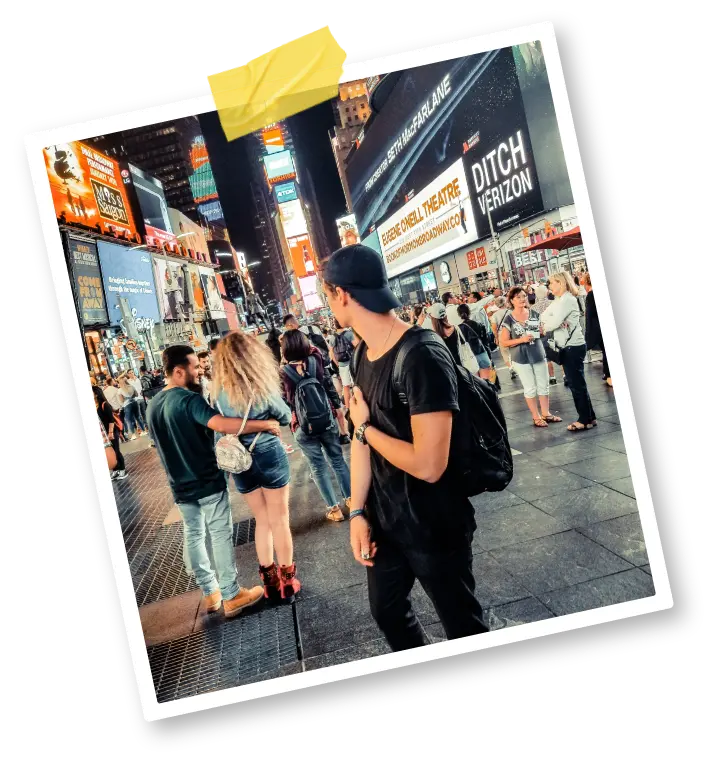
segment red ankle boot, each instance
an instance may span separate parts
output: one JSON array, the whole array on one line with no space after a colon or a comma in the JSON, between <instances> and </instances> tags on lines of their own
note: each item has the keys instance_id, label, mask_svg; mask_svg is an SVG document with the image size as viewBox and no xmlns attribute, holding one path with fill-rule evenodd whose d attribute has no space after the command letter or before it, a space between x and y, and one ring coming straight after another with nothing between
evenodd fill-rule
<instances>
[{"instance_id":1,"label":"red ankle boot","mask_svg":"<svg viewBox=\"0 0 718 763\"><path fill-rule=\"evenodd\" d=\"M273 562L270 566L264 567L260 565L259 570L260 576L264 585L264 597L268 599L275 600L281 598L281 585L277 565Z\"/></svg>"},{"instance_id":2,"label":"red ankle boot","mask_svg":"<svg viewBox=\"0 0 718 763\"><path fill-rule=\"evenodd\" d=\"M296 562L291 565L280 567L280 585L281 597L285 603L293 603L296 595L300 591L301 587L300 581L296 578Z\"/></svg>"}]
</instances>

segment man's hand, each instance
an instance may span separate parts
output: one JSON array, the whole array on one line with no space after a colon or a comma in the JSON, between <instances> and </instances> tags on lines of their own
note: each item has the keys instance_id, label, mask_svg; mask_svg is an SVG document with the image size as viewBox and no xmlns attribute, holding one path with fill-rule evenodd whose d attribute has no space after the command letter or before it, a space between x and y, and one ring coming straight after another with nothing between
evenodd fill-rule
<instances>
[{"instance_id":1,"label":"man's hand","mask_svg":"<svg viewBox=\"0 0 718 763\"><path fill-rule=\"evenodd\" d=\"M369 408L359 387L354 386L350 400L350 416L355 429L369 421L370 415Z\"/></svg>"},{"instance_id":2,"label":"man's hand","mask_svg":"<svg viewBox=\"0 0 718 763\"><path fill-rule=\"evenodd\" d=\"M278 422L274 419L270 419L263 423L267 424L266 425L265 432L273 435L280 436L280 426Z\"/></svg>"},{"instance_id":3,"label":"man's hand","mask_svg":"<svg viewBox=\"0 0 718 763\"><path fill-rule=\"evenodd\" d=\"M350 520L350 540L351 546L355 560L361 565L369 567L374 566L372 559L376 556L377 547L375 543L370 540L370 526L367 520L361 516L357 516ZM362 558L368 555L368 559Z\"/></svg>"}]
</instances>

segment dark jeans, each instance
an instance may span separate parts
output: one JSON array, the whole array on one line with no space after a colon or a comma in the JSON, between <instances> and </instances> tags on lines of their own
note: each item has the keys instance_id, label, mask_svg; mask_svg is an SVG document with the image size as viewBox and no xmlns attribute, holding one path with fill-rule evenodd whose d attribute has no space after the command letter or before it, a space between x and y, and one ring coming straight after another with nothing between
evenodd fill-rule
<instances>
[{"instance_id":1,"label":"dark jeans","mask_svg":"<svg viewBox=\"0 0 718 763\"><path fill-rule=\"evenodd\" d=\"M586 353L586 344L578 346L562 348L563 369L568 381L568 385L571 391L578 416L579 423L586 425L591 424L596 418L586 384L584 373L584 361Z\"/></svg>"},{"instance_id":2,"label":"dark jeans","mask_svg":"<svg viewBox=\"0 0 718 763\"><path fill-rule=\"evenodd\" d=\"M112 447L116 455L117 461L116 470L125 470L125 461L120 449L120 440L121 438L118 430L116 428L115 433L111 441Z\"/></svg>"},{"instance_id":3,"label":"dark jeans","mask_svg":"<svg viewBox=\"0 0 718 763\"><path fill-rule=\"evenodd\" d=\"M599 345L603 358L603 374L607 380L611 376L605 348L602 338Z\"/></svg>"},{"instance_id":4,"label":"dark jeans","mask_svg":"<svg viewBox=\"0 0 718 763\"><path fill-rule=\"evenodd\" d=\"M466 536L453 550L428 552L398 546L383 538L377 541L377 552L374 566L367 569L369 599L372 615L394 652L424 645L428 642L412 608L410 593L417 578L431 600L448 638L452 639L488 632L482 608L475 594L475 582L472 570L471 536Z\"/></svg>"}]
</instances>

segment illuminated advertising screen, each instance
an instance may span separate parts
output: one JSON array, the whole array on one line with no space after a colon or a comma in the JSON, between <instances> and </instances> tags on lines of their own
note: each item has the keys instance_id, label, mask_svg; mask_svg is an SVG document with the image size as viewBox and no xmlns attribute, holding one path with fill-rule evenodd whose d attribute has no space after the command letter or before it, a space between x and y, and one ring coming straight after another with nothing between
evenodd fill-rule
<instances>
[{"instance_id":1,"label":"illuminated advertising screen","mask_svg":"<svg viewBox=\"0 0 718 763\"><path fill-rule=\"evenodd\" d=\"M131 249L125 246L99 241L97 244L109 316L111 325L120 326L127 335L128 327L125 322L128 312L138 331L150 330L160 319L151 254L146 251ZM125 300L127 310L123 310L121 300Z\"/></svg>"},{"instance_id":2,"label":"illuminated advertising screen","mask_svg":"<svg viewBox=\"0 0 718 763\"><path fill-rule=\"evenodd\" d=\"M465 157L467 174L472 182L472 204L477 217L478 239L490 234L487 214L491 214L495 229L500 230L543 210L543 203L534 161L526 114L514 56L519 55L518 48L504 48L406 70L398 77L360 146L349 159L347 173L351 196L360 234L364 234L371 224L383 221L460 157Z\"/></svg>"},{"instance_id":3,"label":"illuminated advertising screen","mask_svg":"<svg viewBox=\"0 0 718 763\"><path fill-rule=\"evenodd\" d=\"M266 150L268 154L278 153L284 150L284 143L281 128L277 127L272 127L270 128L265 128L262 132L262 139Z\"/></svg>"},{"instance_id":4,"label":"illuminated advertising screen","mask_svg":"<svg viewBox=\"0 0 718 763\"><path fill-rule=\"evenodd\" d=\"M425 272L420 272L420 280L422 289L424 292L437 291L437 285L435 275L432 269Z\"/></svg>"},{"instance_id":5,"label":"illuminated advertising screen","mask_svg":"<svg viewBox=\"0 0 718 763\"><path fill-rule=\"evenodd\" d=\"M285 238L292 238L304 234L308 232L306 220L300 200L295 200L278 205L278 207L284 232Z\"/></svg>"},{"instance_id":6,"label":"illuminated advertising screen","mask_svg":"<svg viewBox=\"0 0 718 763\"><path fill-rule=\"evenodd\" d=\"M358 232L356 222L356 218L354 214L350 214L340 218L336 221L339 234L341 247L349 246L354 244L361 243L361 239Z\"/></svg>"},{"instance_id":7,"label":"illuminated advertising screen","mask_svg":"<svg viewBox=\"0 0 718 763\"><path fill-rule=\"evenodd\" d=\"M496 250L491 246L489 242L484 242L480 245L475 243L456 252L455 257L459 278L468 278L473 275L497 269L498 265Z\"/></svg>"},{"instance_id":8,"label":"illuminated advertising screen","mask_svg":"<svg viewBox=\"0 0 718 763\"><path fill-rule=\"evenodd\" d=\"M121 176L129 194L134 192L137 202L137 206L141 215L147 240L147 244L151 246L159 246L163 243L175 243L176 239L172 233L172 229L162 183L156 178L129 163L121 163Z\"/></svg>"},{"instance_id":9,"label":"illuminated advertising screen","mask_svg":"<svg viewBox=\"0 0 718 763\"><path fill-rule=\"evenodd\" d=\"M263 157L264 164L267 178L270 183L291 179L296 176L295 168L291 152L288 149L283 151Z\"/></svg>"},{"instance_id":10,"label":"illuminated advertising screen","mask_svg":"<svg viewBox=\"0 0 718 763\"><path fill-rule=\"evenodd\" d=\"M378 232L375 230L367 235L362 241L361 243L377 252L379 254L381 254L381 245L380 247Z\"/></svg>"},{"instance_id":11,"label":"illuminated advertising screen","mask_svg":"<svg viewBox=\"0 0 718 763\"><path fill-rule=\"evenodd\" d=\"M309 312L323 307L323 303L318 293L317 280L316 276L311 275L306 277L300 277L299 280L300 289L304 303L305 309Z\"/></svg>"},{"instance_id":12,"label":"illuminated advertising screen","mask_svg":"<svg viewBox=\"0 0 718 763\"><path fill-rule=\"evenodd\" d=\"M214 271L210 269L200 267L199 272L203 290L205 295L206 303L212 318L225 318L223 307L222 298Z\"/></svg>"},{"instance_id":13,"label":"illuminated advertising screen","mask_svg":"<svg viewBox=\"0 0 718 763\"><path fill-rule=\"evenodd\" d=\"M70 224L75 223L90 227L99 226L103 233L110 234L114 231L126 233L135 240L137 232L118 163L113 159L80 142L56 144L44 149L46 167L56 214L61 222Z\"/></svg>"},{"instance_id":14,"label":"illuminated advertising screen","mask_svg":"<svg viewBox=\"0 0 718 763\"><path fill-rule=\"evenodd\" d=\"M298 199L295 182L290 182L288 183L281 183L274 186L274 192L277 203L281 204L282 203Z\"/></svg>"},{"instance_id":15,"label":"illuminated advertising screen","mask_svg":"<svg viewBox=\"0 0 718 763\"><path fill-rule=\"evenodd\" d=\"M289 247L294 271L297 277L300 278L310 275L316 275L317 270L316 263L316 258L308 233L294 238L287 239L287 243Z\"/></svg>"},{"instance_id":16,"label":"illuminated advertising screen","mask_svg":"<svg viewBox=\"0 0 718 763\"><path fill-rule=\"evenodd\" d=\"M206 310L206 303L204 291L198 266L193 263L188 263L187 268L189 279L189 294L193 307L196 312L201 313Z\"/></svg>"},{"instance_id":17,"label":"illuminated advertising screen","mask_svg":"<svg viewBox=\"0 0 718 763\"><path fill-rule=\"evenodd\" d=\"M381 248L389 278L395 276L476 240L476 227L470 197L470 190L461 158L432 181L377 229Z\"/></svg>"},{"instance_id":18,"label":"illuminated advertising screen","mask_svg":"<svg viewBox=\"0 0 718 763\"><path fill-rule=\"evenodd\" d=\"M171 262L160 257L154 257L154 261L157 289L160 296L160 309L163 320L190 319L192 310L189 292L188 276L185 268L181 263Z\"/></svg>"},{"instance_id":19,"label":"illuminated advertising screen","mask_svg":"<svg viewBox=\"0 0 718 763\"><path fill-rule=\"evenodd\" d=\"M104 295L96 245L94 241L81 239L69 236L68 243L73 285L78 302L83 325L108 324L108 317Z\"/></svg>"}]
</instances>

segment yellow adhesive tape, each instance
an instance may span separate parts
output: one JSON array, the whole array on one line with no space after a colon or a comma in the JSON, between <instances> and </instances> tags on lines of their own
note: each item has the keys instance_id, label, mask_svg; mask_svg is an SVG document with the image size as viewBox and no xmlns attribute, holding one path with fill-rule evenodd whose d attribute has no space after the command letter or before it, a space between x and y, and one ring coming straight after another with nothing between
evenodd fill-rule
<instances>
[{"instance_id":1,"label":"yellow adhesive tape","mask_svg":"<svg viewBox=\"0 0 718 763\"><path fill-rule=\"evenodd\" d=\"M260 129L268 124L280 121L292 115L338 95L338 85L346 55L331 34L328 26L270 51L243 66L208 77L220 121L227 140L232 140Z\"/></svg>"}]
</instances>

